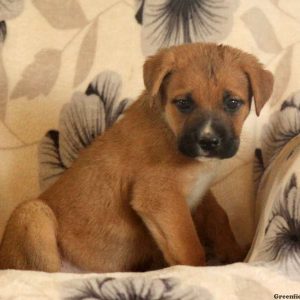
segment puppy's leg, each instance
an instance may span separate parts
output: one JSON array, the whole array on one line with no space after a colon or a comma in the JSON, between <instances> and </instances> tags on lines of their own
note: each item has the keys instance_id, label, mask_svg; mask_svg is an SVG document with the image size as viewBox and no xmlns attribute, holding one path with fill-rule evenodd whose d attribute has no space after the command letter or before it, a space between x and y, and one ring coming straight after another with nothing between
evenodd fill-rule
<instances>
[{"instance_id":1,"label":"puppy's leg","mask_svg":"<svg viewBox=\"0 0 300 300\"><path fill-rule=\"evenodd\" d=\"M134 209L142 219L162 252L166 261L170 265L180 264L197 266L205 264L205 256L204 251L197 234L191 215L190 211L183 196L172 187L168 191L164 190L160 187L155 188L152 184L150 189L148 185L141 185L135 188L132 204Z\"/></svg>"},{"instance_id":2,"label":"puppy's leg","mask_svg":"<svg viewBox=\"0 0 300 300\"><path fill-rule=\"evenodd\" d=\"M241 249L236 240L231 229L228 217L226 213L223 209L217 202L214 196L211 191L208 191L197 208L193 214L193 216L196 228L201 241L208 246L212 248L213 252L220 261L224 263L231 263L244 260L245 254Z\"/></svg>"},{"instance_id":3,"label":"puppy's leg","mask_svg":"<svg viewBox=\"0 0 300 300\"><path fill-rule=\"evenodd\" d=\"M59 252L57 247L56 234L56 227L57 229L56 219L51 209L43 202L38 200L34 200L22 204L14 211L7 224L0 248L0 269L12 269L35 270L50 272L56 272L60 270L61 264Z\"/></svg>"}]
</instances>

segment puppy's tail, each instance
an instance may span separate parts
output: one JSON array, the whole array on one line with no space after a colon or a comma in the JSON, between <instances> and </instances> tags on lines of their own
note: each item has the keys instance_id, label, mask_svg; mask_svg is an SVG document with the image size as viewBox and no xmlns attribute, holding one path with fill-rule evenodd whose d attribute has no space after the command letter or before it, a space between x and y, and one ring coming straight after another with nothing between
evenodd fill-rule
<instances>
[{"instance_id":1,"label":"puppy's tail","mask_svg":"<svg viewBox=\"0 0 300 300\"><path fill-rule=\"evenodd\" d=\"M101 135L104 131L115 123L125 110L129 103L129 99L125 99L121 100L120 97L122 82L119 74L111 71L106 71L99 73L88 86L85 93L77 92L74 93L70 102L64 105L60 113L58 130L49 130L41 142L39 148L39 177L41 190L44 190L54 183L65 170L69 168L77 157L80 150L91 144L97 136Z\"/></svg>"}]
</instances>

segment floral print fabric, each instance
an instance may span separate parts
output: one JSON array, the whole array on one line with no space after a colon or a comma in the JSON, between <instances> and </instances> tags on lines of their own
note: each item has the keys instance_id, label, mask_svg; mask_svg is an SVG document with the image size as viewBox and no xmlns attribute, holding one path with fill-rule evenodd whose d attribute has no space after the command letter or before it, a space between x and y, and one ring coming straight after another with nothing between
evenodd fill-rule
<instances>
[{"instance_id":1,"label":"floral print fabric","mask_svg":"<svg viewBox=\"0 0 300 300\"><path fill-rule=\"evenodd\" d=\"M300 274L300 190L299 182L300 168L300 92L298 91L290 95L286 100L282 101L281 105L271 113L268 120L262 125L261 140L261 148L256 151L257 154L256 169L258 181L257 186L258 191L257 196L257 219L258 225L255 239L248 257L250 262L268 262L287 274L298 278Z\"/></svg>"},{"instance_id":2,"label":"floral print fabric","mask_svg":"<svg viewBox=\"0 0 300 300\"><path fill-rule=\"evenodd\" d=\"M200 293L203 299L213 299L230 290L241 295L258 292L268 296L272 295L271 278L273 287L293 286L292 282L273 271L273 267L294 276L299 275L299 145L297 137L299 133L299 91L300 12L299 1L221 0L123 0L91 1L73 0L0 0L0 224L0 236L11 212L20 202L33 198L55 181L65 169L69 168L81 149L91 143L95 137L116 122L130 103L136 99L143 89L142 66L147 55L152 55L158 48L175 44L203 41L229 44L254 54L275 74L274 94L258 119L252 111L243 129L241 147L236 157L222 162L221 171L213 187L218 200L228 213L235 234L241 246L250 244L256 230L255 239L247 260L254 263L268 262L268 267L257 267L262 273L263 284L256 277L253 267L244 265L224 267L224 274L230 274L230 280L239 282L239 288L231 290L224 284L215 290L215 277L219 271L207 268L193 271L186 277L186 269L167 272L164 280L158 280L161 273L153 273L145 282L130 274L132 279L113 280L113 276L105 276L91 282L76 281L76 285L61 293L53 290L53 297L73 297L73 291L79 299L84 298L87 289L94 295L112 295L117 291L138 290L141 295L161 291L160 297L172 297L182 299L191 299ZM15 275L24 292L29 285L22 273L2 272L0 276L0 284ZM50 275L43 275L46 283L60 288L60 283ZM255 183L252 174L255 152L257 157ZM198 275L207 283L202 285L195 279ZM124 293L123 299L132 299ZM258 187L257 202L254 195ZM221 283L227 279L219 277Z\"/></svg>"},{"instance_id":3,"label":"floral print fabric","mask_svg":"<svg viewBox=\"0 0 300 300\"><path fill-rule=\"evenodd\" d=\"M197 268L193 267L179 266L148 273L137 273L91 274L81 275L61 273L51 274L36 272L14 271L0 271L1 296L7 299L17 298L22 300L41 299L62 300L73 299L126 300L170 300L218 300L230 298L235 299L272 299L275 294L295 294L299 286L299 282L280 273L270 266L263 266L244 264L234 264L229 266Z\"/></svg>"}]
</instances>

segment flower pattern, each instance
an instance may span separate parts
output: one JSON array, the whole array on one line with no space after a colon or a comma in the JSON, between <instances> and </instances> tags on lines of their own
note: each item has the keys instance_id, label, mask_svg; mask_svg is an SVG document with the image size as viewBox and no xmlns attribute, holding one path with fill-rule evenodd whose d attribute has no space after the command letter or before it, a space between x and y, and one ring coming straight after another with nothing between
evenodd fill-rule
<instances>
[{"instance_id":1,"label":"flower pattern","mask_svg":"<svg viewBox=\"0 0 300 300\"><path fill-rule=\"evenodd\" d=\"M108 277L104 278L95 278L82 281L74 280L68 283L63 290L63 299L81 300L86 299L113 300L133 300L137 299L142 300L165 300L169 299L176 300L194 300L198 299L209 300L213 299L209 291L201 287L182 287L179 280L172 278L165 278L161 279L157 278L153 279L141 277L130 277L121 279Z\"/></svg>"},{"instance_id":2,"label":"flower pattern","mask_svg":"<svg viewBox=\"0 0 300 300\"><path fill-rule=\"evenodd\" d=\"M267 115L268 121L262 129L261 146L256 150L258 202L265 200L267 203L261 213L258 234L261 238L252 248L261 255L259 261L268 262L259 274L268 279L261 283L267 286L269 274L274 275L269 267L270 263L277 263L279 270L287 269L299 274L299 156L300 145L295 146L290 144L299 134L300 91L295 93L284 101L276 112L276 106L288 92L299 88L297 81L299 42L299 14L297 1L255 1L249 5L247 0L136 0L136 10L132 5L132 1L123 0L98 1L97 5L89 1L67 0L32 0L26 7L26 13L22 14L25 0L0 0L0 95L1 169L9 171L1 174L2 191L0 216L1 226L8 217L5 200L11 199L7 207L13 207L22 199L27 199L35 193L35 149L45 131L57 125L51 122L57 116L43 117L54 112L67 95L73 94L72 99L62 108L57 129L49 130L39 145L39 178L42 191L55 182L64 171L70 167L81 149L87 146L115 122L127 107L129 101L121 97L121 89L127 95L135 94L142 89L142 84L133 77L141 68L143 55L151 55L159 48L172 45L197 41L233 43L258 56L275 74L275 89ZM119 279L100 275L95 278L75 277L65 285L55 279L47 286L42 278L50 276L23 272L1 277L8 298L27 292L30 299L39 294L41 298L57 298L55 286L63 286L62 295L68 299L209 299L226 291L231 285L233 294L240 298L259 295L269 296L273 294L261 289L256 269L252 274L253 282L247 278L241 281L251 270L251 264L226 267L228 271L221 272L216 267L209 277L209 268L195 268L192 273L185 273L186 268L172 271L178 278L163 278L161 273L137 275ZM238 173L235 178L240 190L251 185ZM210 278L218 277L220 272L222 276L215 282L226 282L230 278L233 284L212 284ZM194 281L203 272L200 283L189 287L189 276ZM19 290L15 288L17 276L23 276ZM123 42L129 44L131 53L127 53L122 47ZM214 286L208 290L201 287L202 280L207 278L206 287ZM27 27L28 16L37 16ZM259 260L252 252L249 262ZM288 281L288 277L281 277L284 287ZM288 150L277 164L286 145ZM102 71L111 68L118 72ZM282 38L282 33L287 32L291 33ZM96 76L98 67L102 72ZM11 39L5 42L8 33ZM46 288L51 296L46 297ZM17 22L10 21L18 16ZM220 184L227 185L226 179ZM240 278L232 276L236 272ZM273 292L273 286L267 288ZM134 11L136 22L132 17Z\"/></svg>"},{"instance_id":3,"label":"flower pattern","mask_svg":"<svg viewBox=\"0 0 300 300\"><path fill-rule=\"evenodd\" d=\"M265 251L270 260L280 260L283 264L289 261L290 265L293 265L295 269L300 270L300 188L299 188L296 175L292 174L283 191L280 191L276 199L265 230L266 239L265 240Z\"/></svg>"},{"instance_id":4,"label":"flower pattern","mask_svg":"<svg viewBox=\"0 0 300 300\"><path fill-rule=\"evenodd\" d=\"M299 159L300 149L299 139L300 133L300 91L296 91L283 102L277 111L272 114L269 121L263 126L261 139L262 143L261 148L256 150L256 162L255 167L257 178L258 201L261 201L260 196L265 194L270 198L265 199L264 208L261 212L257 235L259 237L254 244L251 257L256 261L268 261L274 263L279 268L289 274L297 274L300 269L300 192L297 168L297 156ZM258 207L263 205L258 202ZM275 185L280 181L280 185ZM287 176L291 171L294 171Z\"/></svg>"},{"instance_id":5,"label":"flower pattern","mask_svg":"<svg viewBox=\"0 0 300 300\"><path fill-rule=\"evenodd\" d=\"M64 171L71 166L72 162L76 159L80 150L92 143L95 138L100 135L115 122L125 109L128 103L128 99L124 99L120 102L121 80L119 75L112 71L104 71L94 78L94 80L89 84L85 93L78 92L74 93L70 103L65 104L61 111L58 130L50 130L43 139L40 144L39 150L40 176L40 185L42 190L53 184Z\"/></svg>"},{"instance_id":6,"label":"flower pattern","mask_svg":"<svg viewBox=\"0 0 300 300\"><path fill-rule=\"evenodd\" d=\"M282 103L280 109L271 115L269 123L264 126L262 135L262 139L264 142L262 149L263 162L267 167L272 162L274 157L276 157L279 152L283 147L288 142L294 137L300 134L300 91L295 92Z\"/></svg>"},{"instance_id":7,"label":"flower pattern","mask_svg":"<svg viewBox=\"0 0 300 300\"><path fill-rule=\"evenodd\" d=\"M234 0L157 0L155 1L141 1L136 16L136 20L142 24L142 50L145 55L153 54L159 48L178 44L195 42L199 41L212 42L217 42L221 41L228 35L231 30L233 22L233 13L238 3Z\"/></svg>"}]
</instances>

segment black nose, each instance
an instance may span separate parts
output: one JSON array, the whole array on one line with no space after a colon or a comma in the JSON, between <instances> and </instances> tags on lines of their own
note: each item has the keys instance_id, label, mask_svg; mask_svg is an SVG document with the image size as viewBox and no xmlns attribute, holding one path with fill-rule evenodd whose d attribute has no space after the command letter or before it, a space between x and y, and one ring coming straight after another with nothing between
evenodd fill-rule
<instances>
[{"instance_id":1,"label":"black nose","mask_svg":"<svg viewBox=\"0 0 300 300\"><path fill-rule=\"evenodd\" d=\"M209 134L204 134L206 135L201 135L198 140L198 143L203 150L206 151L210 151L214 150L219 147L219 146L221 142L220 138L218 136Z\"/></svg>"}]
</instances>

